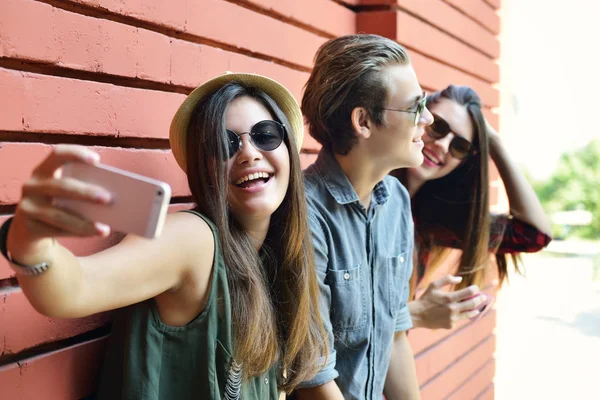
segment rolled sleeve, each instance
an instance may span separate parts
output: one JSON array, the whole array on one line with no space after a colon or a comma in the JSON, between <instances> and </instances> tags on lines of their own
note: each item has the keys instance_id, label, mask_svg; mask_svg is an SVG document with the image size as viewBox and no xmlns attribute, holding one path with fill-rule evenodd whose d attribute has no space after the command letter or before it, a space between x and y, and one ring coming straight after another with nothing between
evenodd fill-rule
<instances>
[{"instance_id":1,"label":"rolled sleeve","mask_svg":"<svg viewBox=\"0 0 600 400\"><path fill-rule=\"evenodd\" d=\"M328 354L326 363L313 379L304 382L299 385L300 388L307 388L319 386L336 379L339 375L335 368L336 364L336 354L334 346L334 339L333 330L330 318L331 290L325 280L328 264L328 246L325 237L324 226L314 214L309 211L309 224L312 235L315 257L315 263L320 294L319 302L321 315L327 336L329 353ZM322 358L319 363L321 364L326 360Z\"/></svg>"},{"instance_id":2,"label":"rolled sleeve","mask_svg":"<svg viewBox=\"0 0 600 400\"><path fill-rule=\"evenodd\" d=\"M332 381L337 378L339 374L335 368L336 362L336 356L335 351L330 352L328 356L326 365L320 370L314 378L308 381L303 382L297 386L299 388L310 388L320 386ZM323 363L325 359L321 358L319 361L319 365Z\"/></svg>"},{"instance_id":3,"label":"rolled sleeve","mask_svg":"<svg viewBox=\"0 0 600 400\"><path fill-rule=\"evenodd\" d=\"M410 315L409 308L407 303L408 299L408 288L406 288L405 293L405 297L401 306L401 307L396 316L396 321L395 330L396 332L403 331L407 331L413 327L412 319Z\"/></svg>"}]
</instances>

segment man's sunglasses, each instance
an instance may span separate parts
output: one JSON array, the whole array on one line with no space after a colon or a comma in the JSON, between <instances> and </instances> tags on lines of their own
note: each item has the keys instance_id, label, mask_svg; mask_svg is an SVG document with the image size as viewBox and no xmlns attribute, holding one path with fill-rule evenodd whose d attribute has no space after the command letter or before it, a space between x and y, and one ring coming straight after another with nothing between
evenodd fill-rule
<instances>
[{"instance_id":1,"label":"man's sunglasses","mask_svg":"<svg viewBox=\"0 0 600 400\"><path fill-rule=\"evenodd\" d=\"M436 140L442 139L452 132L455 136L450 143L449 148L450 154L455 158L462 161L475 153L473 144L463 137L453 132L448 122L442 118L435 114L433 114L434 120L432 124L426 127L427 134L433 139Z\"/></svg>"},{"instance_id":2,"label":"man's sunglasses","mask_svg":"<svg viewBox=\"0 0 600 400\"><path fill-rule=\"evenodd\" d=\"M278 148L283 141L286 135L286 130L284 125L276 121L270 120L264 120L257 123L251 128L250 132L244 132L239 134L234 131L227 129L227 148L224 157L227 159L232 158L242 147L242 141L241 136L247 133L250 137L250 141L257 149L265 151L272 151Z\"/></svg>"},{"instance_id":3,"label":"man's sunglasses","mask_svg":"<svg viewBox=\"0 0 600 400\"><path fill-rule=\"evenodd\" d=\"M423 92L423 96L421 100L420 99L416 107L417 108L405 110L400 109L384 108L383 109L385 110L401 112L410 113L414 113L415 115L414 122L413 120L414 125L418 125L419 120L422 114L426 107L427 96L427 92Z\"/></svg>"}]
</instances>

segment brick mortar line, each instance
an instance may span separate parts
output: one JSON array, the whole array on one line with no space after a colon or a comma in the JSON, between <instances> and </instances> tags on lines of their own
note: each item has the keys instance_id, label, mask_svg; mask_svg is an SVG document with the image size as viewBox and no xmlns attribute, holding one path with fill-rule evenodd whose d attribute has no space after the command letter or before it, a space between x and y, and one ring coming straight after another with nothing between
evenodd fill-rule
<instances>
[{"instance_id":1,"label":"brick mortar line","mask_svg":"<svg viewBox=\"0 0 600 400\"><path fill-rule=\"evenodd\" d=\"M446 336L442 338L438 341L428 346L414 355L416 359L423 357L429 352L446 342L459 335L465 330L472 326L473 322L468 322L458 328L451 330L451 333ZM477 322L483 321L485 319L489 318L494 310L488 312L479 320ZM493 336L493 331L489 333Z\"/></svg>"},{"instance_id":2,"label":"brick mortar line","mask_svg":"<svg viewBox=\"0 0 600 400\"><path fill-rule=\"evenodd\" d=\"M492 60L497 60L491 54L487 53L483 50L467 42L460 37L450 32L439 26L434 24L430 21L419 15L413 12L409 9L405 7L401 6L396 6L395 9L400 10L413 17L427 24L438 31L447 35L457 40L463 44ZM491 32L494 37L498 35ZM444 3L449 5L448 3L444 2ZM490 31L486 29L488 32Z\"/></svg>"},{"instance_id":3,"label":"brick mortar line","mask_svg":"<svg viewBox=\"0 0 600 400\"><path fill-rule=\"evenodd\" d=\"M460 384L451 391L446 397L446 399L458 392L461 389L473 379L478 374L485 368L490 364L491 364L495 362L495 358L493 356L487 360L477 368L473 374L472 374L466 379L459 383ZM491 383L493 384L493 380Z\"/></svg>"},{"instance_id":4,"label":"brick mortar line","mask_svg":"<svg viewBox=\"0 0 600 400\"><path fill-rule=\"evenodd\" d=\"M44 131L0 131L0 149L4 143L36 143L49 145L64 144L73 144L89 146L114 147L143 150L170 150L169 139L163 138L128 137L109 135L89 135L84 132L72 133L56 133Z\"/></svg>"},{"instance_id":5,"label":"brick mortar line","mask_svg":"<svg viewBox=\"0 0 600 400\"><path fill-rule=\"evenodd\" d=\"M466 17L482 27L483 28L495 36L499 36L500 32L497 33L493 31L487 26L480 21L476 19L459 8L445 0L443 0L443 1L458 12L462 14ZM496 11L493 7L491 8L495 11ZM484 4L488 3L484 1Z\"/></svg>"},{"instance_id":6,"label":"brick mortar line","mask_svg":"<svg viewBox=\"0 0 600 400\"><path fill-rule=\"evenodd\" d=\"M493 389L494 385L494 382L492 381L481 391L477 394L474 400L478 400L478 399L482 398L482 397L488 390Z\"/></svg>"},{"instance_id":7,"label":"brick mortar line","mask_svg":"<svg viewBox=\"0 0 600 400\"><path fill-rule=\"evenodd\" d=\"M472 71L468 71L458 66L451 64L447 61L443 60L425 52L415 47L408 45L403 44L404 47L409 50L429 59L437 62L451 68L455 70L463 73L475 79L479 80L482 84L491 85L499 83L499 81L491 81L487 78L481 76L475 75Z\"/></svg>"},{"instance_id":8,"label":"brick mortar line","mask_svg":"<svg viewBox=\"0 0 600 400\"><path fill-rule=\"evenodd\" d=\"M281 22L283 22L319 36L329 39L336 37L337 36L319 29L309 24L302 22L301 21L287 16L274 10L267 9L251 3L246 0L224 0L228 2L269 17Z\"/></svg>"},{"instance_id":9,"label":"brick mortar line","mask_svg":"<svg viewBox=\"0 0 600 400\"><path fill-rule=\"evenodd\" d=\"M437 373L430 378L420 386L421 390L454 367L459 362L467 357L480 347L484 345L488 341L494 338L495 334L491 333L481 340L459 356ZM492 356L482 364L482 367L477 370L465 380L460 383L451 394L455 392L463 386L469 380L483 368L483 366L490 362L495 360L492 353Z\"/></svg>"},{"instance_id":10,"label":"brick mortar line","mask_svg":"<svg viewBox=\"0 0 600 400\"><path fill-rule=\"evenodd\" d=\"M195 88L169 83L164 83L142 78L129 77L101 72L87 71L65 67L59 65L29 60L4 57L0 57L0 68L8 69L23 72L55 77L67 78L75 80L116 85L117 86L130 88L156 91L168 93L177 93L187 95Z\"/></svg>"},{"instance_id":11,"label":"brick mortar line","mask_svg":"<svg viewBox=\"0 0 600 400\"><path fill-rule=\"evenodd\" d=\"M20 364L34 358L42 356L46 354L66 349L73 346L105 337L110 333L112 323L108 323L108 324L69 338L63 339L53 342L40 344L26 349L14 354L7 353L0 356L0 369L11 364Z\"/></svg>"},{"instance_id":12,"label":"brick mortar line","mask_svg":"<svg viewBox=\"0 0 600 400\"><path fill-rule=\"evenodd\" d=\"M120 14L116 12L97 6L93 6L82 4L75 4L67 0L35 0L62 10L90 17L107 20L150 31L161 34L174 39L183 40L192 43L218 48L223 50L248 56L265 61L271 62L296 70L303 72L310 72L311 68L248 49L242 48L212 39L204 38L200 36L180 31L174 28Z\"/></svg>"}]
</instances>

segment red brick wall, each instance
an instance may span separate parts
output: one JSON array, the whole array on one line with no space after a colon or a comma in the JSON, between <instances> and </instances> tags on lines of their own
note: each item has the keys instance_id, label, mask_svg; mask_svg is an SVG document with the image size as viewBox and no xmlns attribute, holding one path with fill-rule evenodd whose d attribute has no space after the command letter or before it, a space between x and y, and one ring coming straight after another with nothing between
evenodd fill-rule
<instances>
[{"instance_id":1,"label":"red brick wall","mask_svg":"<svg viewBox=\"0 0 600 400\"><path fill-rule=\"evenodd\" d=\"M495 125L498 119L488 111L499 104L498 93L491 85L498 80L498 69L493 60L499 57L497 1L485 0L338 1L334 0L142 0L1 0L0 11L0 223L12 213L20 195L20 185L29 175L32 168L55 143L80 143L98 149L104 162L168 181L174 193L172 209L182 208L190 201L186 181L168 150L168 127L172 115L185 96L196 84L225 71L246 71L264 74L281 81L300 99L317 47L329 38L359 31L378 33L396 39L408 48L423 87L431 91L452 83L467 83L479 91L485 101L487 113ZM0 399L78 399L93 393L110 317L109 313L77 320L57 320L41 316L27 303L4 259L0 264ZM410 335L417 359L417 367L424 398L492 398L493 357L495 316L491 312L485 319L450 332L417 330ZM88 254L118 241L118 236L103 240L66 240L62 242L78 254ZM305 138L302 157L304 167L313 162L319 146L309 137Z\"/></svg>"}]
</instances>

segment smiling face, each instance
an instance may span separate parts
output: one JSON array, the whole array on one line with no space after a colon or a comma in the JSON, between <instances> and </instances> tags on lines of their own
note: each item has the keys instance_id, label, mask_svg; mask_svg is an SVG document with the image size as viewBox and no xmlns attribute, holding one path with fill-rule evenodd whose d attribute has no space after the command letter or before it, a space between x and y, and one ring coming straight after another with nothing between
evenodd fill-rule
<instances>
[{"instance_id":1,"label":"smiling face","mask_svg":"<svg viewBox=\"0 0 600 400\"><path fill-rule=\"evenodd\" d=\"M434 120L431 114L425 107L415 126L415 112L419 102L423 97L423 92L419 84L414 70L410 64L404 65L394 65L387 67L383 74L383 80L387 88L388 97L384 107L384 122L381 126L371 125L372 136L369 141L371 147L375 150L373 154L381 161L391 168L414 167L421 164L423 160L422 148L424 144L422 140L425 126L429 125Z\"/></svg>"},{"instance_id":2,"label":"smiling face","mask_svg":"<svg viewBox=\"0 0 600 400\"><path fill-rule=\"evenodd\" d=\"M268 219L282 203L288 188L290 177L290 162L288 148L284 141L275 149L271 151L261 150L254 146L247 133L257 122L275 119L264 105L251 97L245 96L234 99L228 106L225 117L225 123L226 129L236 132L240 136L242 143L240 150L231 157L227 162L229 178L228 187L228 201L230 209L239 222L254 221Z\"/></svg>"},{"instance_id":3,"label":"smiling face","mask_svg":"<svg viewBox=\"0 0 600 400\"><path fill-rule=\"evenodd\" d=\"M427 133L429 128L425 129L423 154L424 160L420 166L408 170L412 180L423 182L441 178L447 175L456 169L462 162L451 155L449 150L450 144L457 134L472 143L474 138L474 126L467 109L463 106L451 100L445 98L441 98L438 102L433 104L429 107L432 113L444 119L451 126L451 132L443 138L435 140Z\"/></svg>"}]
</instances>

